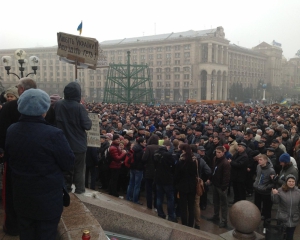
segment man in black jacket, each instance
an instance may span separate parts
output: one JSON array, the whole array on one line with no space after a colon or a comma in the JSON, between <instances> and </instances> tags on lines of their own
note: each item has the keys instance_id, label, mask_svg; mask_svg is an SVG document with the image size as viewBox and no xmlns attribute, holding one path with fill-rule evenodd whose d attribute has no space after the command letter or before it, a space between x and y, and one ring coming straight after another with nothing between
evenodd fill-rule
<instances>
[{"instance_id":1,"label":"man in black jacket","mask_svg":"<svg viewBox=\"0 0 300 240\"><path fill-rule=\"evenodd\" d=\"M213 172L211 178L211 181L214 186L213 193L214 216L208 219L212 221L219 221L219 212L221 206L221 220L219 225L220 229L227 226L228 200L227 202L227 189L229 184L230 178L230 166L229 162L225 157L225 152L223 146L218 146L216 149L216 156L213 160ZM208 180L208 184L209 182L210 180Z\"/></svg>"},{"instance_id":2,"label":"man in black jacket","mask_svg":"<svg viewBox=\"0 0 300 240\"><path fill-rule=\"evenodd\" d=\"M247 145L243 142L242 142L238 144L238 152L232 157L232 161L231 159L227 160L230 162L231 168L231 178L234 194L234 199L233 204L241 200L246 200L246 192L245 185L247 173L248 160L248 156L246 152Z\"/></svg>"},{"instance_id":3,"label":"man in black jacket","mask_svg":"<svg viewBox=\"0 0 300 240\"><path fill-rule=\"evenodd\" d=\"M175 214L174 199L174 174L175 162L172 155L169 151L171 144L170 140L165 140L163 144L157 151L154 156L154 163L156 171L155 172L155 176L154 181L156 185L157 195L157 210L158 216L165 219L166 217L162 207L164 199L164 194L166 194L167 202L168 220L174 222L178 222Z\"/></svg>"}]
</instances>

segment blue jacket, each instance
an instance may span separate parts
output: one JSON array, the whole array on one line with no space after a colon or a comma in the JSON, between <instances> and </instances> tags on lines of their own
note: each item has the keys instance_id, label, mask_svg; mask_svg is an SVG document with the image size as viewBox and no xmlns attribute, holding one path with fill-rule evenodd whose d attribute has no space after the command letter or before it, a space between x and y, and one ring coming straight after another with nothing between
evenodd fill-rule
<instances>
[{"instance_id":1,"label":"blue jacket","mask_svg":"<svg viewBox=\"0 0 300 240\"><path fill-rule=\"evenodd\" d=\"M12 172L12 180L14 207L18 215L37 220L50 220L60 216L62 212L63 208L62 190L64 185L64 179L62 171L67 171L73 169L75 157L62 131L50 125L40 116L36 117L21 115L19 122L13 124L8 128L5 147L6 152L8 155L8 164Z\"/></svg>"},{"instance_id":2,"label":"blue jacket","mask_svg":"<svg viewBox=\"0 0 300 240\"><path fill-rule=\"evenodd\" d=\"M89 117L88 118L88 113L84 106L80 104L81 94L81 89L79 84L75 82L71 82L65 87L64 91L64 95L65 99L57 101L54 106L56 119L56 123L58 128L62 129L74 153L82 153L86 152L87 148L87 139L86 130L91 130L92 123Z\"/></svg>"}]
</instances>

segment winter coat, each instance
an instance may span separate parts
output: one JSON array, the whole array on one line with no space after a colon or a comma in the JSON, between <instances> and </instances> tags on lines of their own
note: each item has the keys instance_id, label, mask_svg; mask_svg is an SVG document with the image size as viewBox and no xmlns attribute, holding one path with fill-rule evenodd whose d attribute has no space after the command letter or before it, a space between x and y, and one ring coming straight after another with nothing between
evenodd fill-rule
<instances>
[{"instance_id":1,"label":"winter coat","mask_svg":"<svg viewBox=\"0 0 300 240\"><path fill-rule=\"evenodd\" d=\"M271 175L275 175L275 171L270 163L271 162L267 162L266 166L262 167L259 165L257 165L256 173L256 178L254 183L253 186L256 192L257 192L264 195L270 195L271 193L272 188L275 186L270 176Z\"/></svg>"},{"instance_id":2,"label":"winter coat","mask_svg":"<svg viewBox=\"0 0 300 240\"><path fill-rule=\"evenodd\" d=\"M242 152L244 153L239 153L239 152L234 155L231 162L230 161L231 169L231 180L234 182L245 182L247 174L248 157L246 151Z\"/></svg>"},{"instance_id":3,"label":"winter coat","mask_svg":"<svg viewBox=\"0 0 300 240\"><path fill-rule=\"evenodd\" d=\"M215 157L213 160L213 169L211 177L211 181L213 185L217 187L222 189L222 191L225 191L229 184L230 178L231 167L230 164L224 155L223 157L219 158Z\"/></svg>"},{"instance_id":4,"label":"winter coat","mask_svg":"<svg viewBox=\"0 0 300 240\"><path fill-rule=\"evenodd\" d=\"M109 148L109 152L110 156L112 159L111 164L110 162L109 168L116 169L120 169L122 164L122 161L124 161L126 153L123 153L121 149L118 147L120 146L113 143L112 143Z\"/></svg>"},{"instance_id":5,"label":"winter coat","mask_svg":"<svg viewBox=\"0 0 300 240\"><path fill-rule=\"evenodd\" d=\"M278 207L277 214L276 218L282 221L288 227L295 227L298 225L300 217L299 209L300 205L300 191L297 187L293 187L295 188L290 189L286 192L284 192L281 187L278 190L278 194L271 194L271 198L273 202L274 203L279 204Z\"/></svg>"},{"instance_id":6,"label":"winter coat","mask_svg":"<svg viewBox=\"0 0 300 240\"><path fill-rule=\"evenodd\" d=\"M21 115L18 110L17 107L17 100L14 100L12 101L4 103L0 112L0 148L4 149L5 147L5 140L8 127L12 124L17 122L19 119Z\"/></svg>"},{"instance_id":7,"label":"winter coat","mask_svg":"<svg viewBox=\"0 0 300 240\"><path fill-rule=\"evenodd\" d=\"M148 145L146 148L142 158L142 160L145 164L145 175L144 175L146 179L154 179L155 171L154 163L153 159L155 151L158 150L159 146L160 145Z\"/></svg>"},{"instance_id":8,"label":"winter coat","mask_svg":"<svg viewBox=\"0 0 300 240\"><path fill-rule=\"evenodd\" d=\"M64 134L61 130L50 125L46 122L42 116L29 116L21 115L20 121L12 125L7 129L6 145L5 150L8 155L8 164L12 172L12 182L14 205L15 209L19 216L37 220L51 220L60 216L63 210L63 202L62 195L64 183L63 171L70 171L74 166L75 157Z\"/></svg>"},{"instance_id":9,"label":"winter coat","mask_svg":"<svg viewBox=\"0 0 300 240\"><path fill-rule=\"evenodd\" d=\"M134 156L133 154L134 159L134 163L131 165L130 169L132 169L142 171L144 170L144 161L143 163L142 159L144 152L144 147L138 143L133 146Z\"/></svg>"},{"instance_id":10,"label":"winter coat","mask_svg":"<svg viewBox=\"0 0 300 240\"><path fill-rule=\"evenodd\" d=\"M196 161L191 161L182 160L186 157L182 154L179 161L176 166L175 169L175 184L176 188L179 192L186 193L191 193L195 195L196 193L196 182L197 170Z\"/></svg>"},{"instance_id":11,"label":"winter coat","mask_svg":"<svg viewBox=\"0 0 300 240\"><path fill-rule=\"evenodd\" d=\"M155 176L154 180L156 184L161 185L173 185L174 181L175 163L172 153L169 152L165 146L161 146L160 148L159 146L159 152L161 153L162 157L161 159L154 159L154 163L156 171L155 172Z\"/></svg>"},{"instance_id":12,"label":"winter coat","mask_svg":"<svg viewBox=\"0 0 300 240\"><path fill-rule=\"evenodd\" d=\"M74 153L82 153L86 152L87 148L87 139L86 130L91 130L92 123L89 117L88 118L88 113L84 106L80 102L81 96L81 92L80 85L75 82L71 82L65 87L64 91L64 95L65 99L57 101L54 106L56 119L56 123L58 128L62 129Z\"/></svg>"}]
</instances>

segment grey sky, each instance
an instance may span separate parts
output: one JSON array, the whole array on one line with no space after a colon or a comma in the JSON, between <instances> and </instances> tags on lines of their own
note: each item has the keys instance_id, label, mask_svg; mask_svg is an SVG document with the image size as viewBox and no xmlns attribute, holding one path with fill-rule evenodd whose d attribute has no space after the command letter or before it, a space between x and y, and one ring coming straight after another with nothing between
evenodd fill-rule
<instances>
[{"instance_id":1,"label":"grey sky","mask_svg":"<svg viewBox=\"0 0 300 240\"><path fill-rule=\"evenodd\" d=\"M83 29L82 36L97 38L99 42L109 40L150 35L154 35L156 26L156 34L176 32L191 30L201 30L223 26L227 39L244 47L251 48L263 41L270 43L274 40L282 44L283 54L288 59L293 57L300 48L300 0L254 0L250 1L240 0L208 0L204 1L198 0L187 0L181 1L159 0L144 1L133 0L97 1L93 0L83 1L43 1L30 0L24 1L18 0L14 1L1 1L1 14L0 49L36 47L45 47L57 45L56 32L64 32L78 35L77 28L83 19Z\"/></svg>"}]
</instances>

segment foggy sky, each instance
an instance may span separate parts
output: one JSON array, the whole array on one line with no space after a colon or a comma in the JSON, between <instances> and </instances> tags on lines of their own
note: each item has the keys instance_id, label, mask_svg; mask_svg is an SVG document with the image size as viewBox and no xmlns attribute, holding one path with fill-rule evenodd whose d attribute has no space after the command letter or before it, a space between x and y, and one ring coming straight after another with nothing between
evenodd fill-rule
<instances>
[{"instance_id":1,"label":"foggy sky","mask_svg":"<svg viewBox=\"0 0 300 240\"><path fill-rule=\"evenodd\" d=\"M145 36L166 33L194 30L202 30L222 26L225 32L225 36L230 42L244 47L251 48L264 41L270 44L274 40L282 45L283 55L288 59L294 57L296 52L300 49L300 0L254 0L250 1L238 0L208 0L204 1L196 0L175 1L165 0L140 1L132 0L99 1L95 0L83 1L41 1L31 0L23 1L18 0L14 1L1 1L1 8L0 49L39 47L47 47L57 45L56 32L64 32L78 35L77 28L83 19L83 29L82 36L95 38L99 41Z\"/></svg>"}]
</instances>

